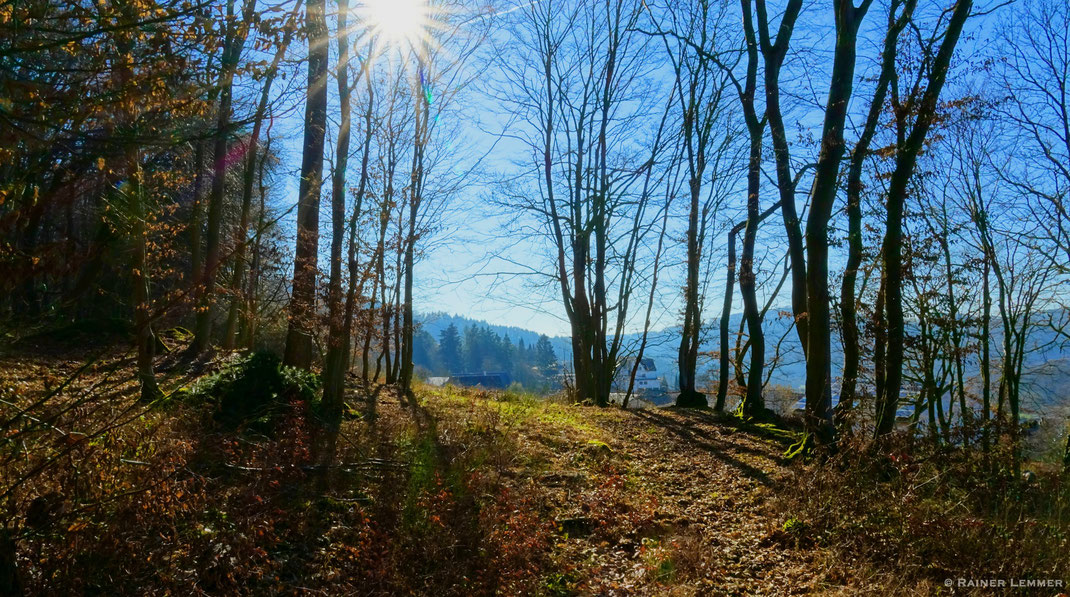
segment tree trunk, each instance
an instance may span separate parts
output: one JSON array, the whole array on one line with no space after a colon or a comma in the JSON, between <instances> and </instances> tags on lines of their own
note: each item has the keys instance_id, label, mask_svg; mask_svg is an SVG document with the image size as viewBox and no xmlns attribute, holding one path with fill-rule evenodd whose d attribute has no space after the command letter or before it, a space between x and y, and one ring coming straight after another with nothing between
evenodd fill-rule
<instances>
[{"instance_id":1,"label":"tree trunk","mask_svg":"<svg viewBox=\"0 0 1070 597\"><path fill-rule=\"evenodd\" d=\"M217 125L215 133L213 159L213 177L208 204L206 228L206 251L202 282L198 299L192 350L200 353L210 346L213 320L215 283L220 265L222 214L224 196L231 112L233 97L233 80L255 6L255 0L247 0L240 23L235 20L239 18L234 11L234 0L227 0L226 38L220 69L220 99Z\"/></svg>"},{"instance_id":2,"label":"tree trunk","mask_svg":"<svg viewBox=\"0 0 1070 597\"><path fill-rule=\"evenodd\" d=\"M982 419L981 423L982 439L982 450L987 464L991 449L990 429L991 407L991 356L990 352L991 336L990 330L992 313L992 304L990 292L990 276L991 264L986 250L984 260L982 304L980 372L982 384Z\"/></svg>"},{"instance_id":3,"label":"tree trunk","mask_svg":"<svg viewBox=\"0 0 1070 597\"><path fill-rule=\"evenodd\" d=\"M118 33L116 67L119 96L130 107L120 115L124 135L129 139L125 148L124 165L129 178L119 192L125 193L130 209L131 234L133 238L133 261L131 265L132 296L134 311L135 336L137 348L136 365L136 374L140 387L140 399L144 402L152 402L161 395L155 379L153 362L157 341L152 329L151 304L151 286L148 257L148 213L143 186L144 180L139 149L134 140L138 138L137 132L138 103L127 95L135 92L134 78L134 42L133 33L129 28ZM135 24L139 18L136 6L126 6L123 11L124 21Z\"/></svg>"},{"instance_id":4,"label":"tree trunk","mask_svg":"<svg viewBox=\"0 0 1070 597\"><path fill-rule=\"evenodd\" d=\"M425 149L429 139L430 121L430 108L427 93L419 93L417 97L413 157L409 195L409 210L407 232L403 237L404 247L404 295L401 302L402 312L398 381L402 392L408 394L412 393L413 365L412 361L414 332L413 295L415 245L418 240L417 221L422 199L422 190L426 175L424 164ZM424 57L420 57L420 76L427 76ZM426 46L422 51L426 53Z\"/></svg>"},{"instance_id":5,"label":"tree trunk","mask_svg":"<svg viewBox=\"0 0 1070 597\"><path fill-rule=\"evenodd\" d=\"M727 255L727 274L724 298L719 325L719 371L717 396L714 409L718 412L723 412L726 400L729 381L729 329L731 309L733 301L733 293L736 280L737 259L736 254L736 236L743 227L737 224L729 231Z\"/></svg>"},{"instance_id":6,"label":"tree trunk","mask_svg":"<svg viewBox=\"0 0 1070 597\"><path fill-rule=\"evenodd\" d=\"M195 147L194 168L195 166L193 196L189 227L190 232L191 268L189 282L194 296L199 296L203 273L203 243L202 239L203 217L203 191L205 140L197 140Z\"/></svg>"},{"instance_id":7,"label":"tree trunk","mask_svg":"<svg viewBox=\"0 0 1070 597\"><path fill-rule=\"evenodd\" d=\"M760 47L764 59L765 109L772 142L782 216L785 229L791 267L792 287L791 302L797 332L804 355L809 355L809 325L807 311L807 293L806 259L803 244L803 235L795 202L795 190L796 182L791 173L791 161L787 136L780 105L780 87L779 74L788 49L796 21L802 9L803 0L790 0L785 7L775 39L770 35L768 14L764 0L757 0L755 4Z\"/></svg>"},{"instance_id":8,"label":"tree trunk","mask_svg":"<svg viewBox=\"0 0 1070 597\"><path fill-rule=\"evenodd\" d=\"M137 376L140 384L141 400L148 403L159 397L160 391L155 380L153 361L155 354L157 340L152 329L150 292L151 284L148 268L148 232L145 222L147 213L142 185L142 172L135 148L133 152L135 164L134 171L129 181L130 186L129 193L135 209L132 232L135 244L134 259L132 266L133 297L135 308L135 325L137 344Z\"/></svg>"},{"instance_id":9,"label":"tree trunk","mask_svg":"<svg viewBox=\"0 0 1070 597\"><path fill-rule=\"evenodd\" d=\"M895 426L895 420L898 403L898 393L893 397L889 396L886 389L887 347L888 343L887 325L885 318L885 298L886 278L882 275L876 299L874 311L874 329L875 337L873 357L874 364L876 391L876 421L875 432L878 436L892 431Z\"/></svg>"},{"instance_id":10,"label":"tree trunk","mask_svg":"<svg viewBox=\"0 0 1070 597\"><path fill-rule=\"evenodd\" d=\"M740 412L749 415L758 415L765 407L762 392L762 376L764 368L764 337L756 292L756 278L754 270L754 249L759 219L759 196L761 165L761 136L760 130L756 136L752 131L748 176L747 222L744 232L744 239L740 267L739 282L744 304L744 315L747 325L751 354L746 393L740 406Z\"/></svg>"},{"instance_id":11,"label":"tree trunk","mask_svg":"<svg viewBox=\"0 0 1070 597\"><path fill-rule=\"evenodd\" d=\"M349 368L351 360L351 349L354 318L362 296L366 277L358 271L358 226L362 211L363 202L366 192L369 173L370 150L374 131L373 125L374 105L374 92L369 65L364 65L368 96L364 118L365 136L362 150L361 171L349 228L348 264L349 276L345 305L343 346L345 354L343 360ZM368 353L368 342L366 338L363 350L361 376L367 383ZM374 303L374 288L372 294ZM369 322L369 332L372 327Z\"/></svg>"},{"instance_id":12,"label":"tree trunk","mask_svg":"<svg viewBox=\"0 0 1070 597\"><path fill-rule=\"evenodd\" d=\"M696 390L697 359L699 347L701 322L699 294L699 271L701 263L701 248L699 244L699 198L701 191L701 171L689 181L690 199L687 238L687 279L685 289L685 303L683 329L678 353L679 373L679 393L675 405L682 407L704 407L708 405L705 395Z\"/></svg>"},{"instance_id":13,"label":"tree trunk","mask_svg":"<svg viewBox=\"0 0 1070 597\"><path fill-rule=\"evenodd\" d=\"M806 228L807 257L806 272L806 329L809 341L803 346L806 353L806 427L808 432L813 433L819 444L830 445L836 436L833 422L831 376L831 331L830 296L828 284L828 229L836 196L840 164L845 149L844 124L852 91L856 59L857 32L869 4L856 9L851 1L847 0L836 4L836 44L822 137L821 149L811 192L811 206Z\"/></svg>"},{"instance_id":14,"label":"tree trunk","mask_svg":"<svg viewBox=\"0 0 1070 597\"><path fill-rule=\"evenodd\" d=\"M245 302L243 290L246 268L247 239L252 200L253 186L255 182L259 151L258 145L262 127L270 98L270 91L280 63L284 57L290 43L293 29L287 29L283 39L276 51L271 64L266 72L260 99L253 118L253 127L246 148L242 185L240 217L239 225L234 237L237 244L234 257L234 266L231 284L232 295L223 338L223 348L229 350L233 348L235 343L241 305Z\"/></svg>"},{"instance_id":15,"label":"tree trunk","mask_svg":"<svg viewBox=\"0 0 1070 597\"><path fill-rule=\"evenodd\" d=\"M643 331L636 357L630 372L628 386L624 397L621 402L622 408L627 409L633 392L635 379L638 369L641 365L648 339L648 334L651 322L651 316L657 287L659 270L667 227L669 210L672 202L671 196L665 206L662 216L662 226L658 239L658 243L653 264L651 285L649 293Z\"/></svg>"},{"instance_id":16,"label":"tree trunk","mask_svg":"<svg viewBox=\"0 0 1070 597\"><path fill-rule=\"evenodd\" d=\"M890 180L887 198L887 225L883 242L884 270L888 332L887 355L884 390L888 400L897 400L901 390L905 335L905 326L902 303L902 259L903 221L905 202L918 157L923 147L928 130L935 118L937 105L947 74L951 58L972 7L972 0L959 0L950 18L939 50L933 63L928 83L919 104L913 128L903 144L897 148L896 164ZM885 426L878 426L878 434L890 432L892 421L885 421Z\"/></svg>"},{"instance_id":17,"label":"tree trunk","mask_svg":"<svg viewBox=\"0 0 1070 597\"><path fill-rule=\"evenodd\" d=\"M342 248L344 240L346 221L346 172L350 150L351 116L350 88L348 71L349 45L347 26L348 0L339 0L337 22L338 67L336 72L340 118L332 183L331 205L332 209L332 233L330 259L330 275L328 285L328 339L324 366L323 405L328 422L335 423L340 419L344 392L345 374L348 369L348 353L349 337L342 291Z\"/></svg>"},{"instance_id":18,"label":"tree trunk","mask_svg":"<svg viewBox=\"0 0 1070 597\"><path fill-rule=\"evenodd\" d=\"M759 44L755 32L750 0L741 0L747 57L746 78L744 87L738 91L749 136L749 150L747 176L747 218L744 230L744 240L740 264L739 283L744 305L744 319L748 329L751 358L746 390L739 408L741 414L752 415L759 414L765 409L762 394L762 375L764 368L764 338L760 313L756 295L756 279L754 269L754 247L759 223L762 147L765 118L759 120L755 107L755 98L759 57ZM758 0L759 11L764 12L764 2ZM764 14L759 14L760 19L764 22Z\"/></svg>"},{"instance_id":19,"label":"tree trunk","mask_svg":"<svg viewBox=\"0 0 1070 597\"><path fill-rule=\"evenodd\" d=\"M266 146L259 161L258 190L259 205L258 210L258 220L255 234L253 239L252 264L248 282L248 290L245 294L246 304L242 314L242 324L240 330L239 344L247 349L251 350L257 341L259 317L258 313L259 307L259 284L262 256L261 237L265 230L266 200L266 189L264 183L266 160L268 151Z\"/></svg>"},{"instance_id":20,"label":"tree trunk","mask_svg":"<svg viewBox=\"0 0 1070 597\"><path fill-rule=\"evenodd\" d=\"M328 35L325 16L325 0L309 0L306 6L306 24L309 52L304 135L297 221L297 233L292 294L289 312L289 322L284 361L286 365L308 369L312 365L313 329L315 321L315 298L318 256L319 220L319 207L324 155L327 108Z\"/></svg>"}]
</instances>

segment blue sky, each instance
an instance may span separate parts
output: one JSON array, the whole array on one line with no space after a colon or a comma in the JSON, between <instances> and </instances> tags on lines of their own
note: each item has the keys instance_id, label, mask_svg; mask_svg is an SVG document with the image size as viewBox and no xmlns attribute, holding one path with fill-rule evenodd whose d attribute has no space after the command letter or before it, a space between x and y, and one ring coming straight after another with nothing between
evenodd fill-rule
<instances>
[{"instance_id":1,"label":"blue sky","mask_svg":"<svg viewBox=\"0 0 1070 597\"><path fill-rule=\"evenodd\" d=\"M510 234L507 214L493 207L486 199L493 189L480 180L473 180L452 202L443 221L444 228L432 242L432 249L416 268L416 303L418 312L447 312L502 325L518 326L553 335L567 335L569 327L559 304L560 297L544 277L528 275L524 270L540 267L542 244ZM495 77L494 64L480 64L484 72L464 95L465 106L448 114L450 118L465 119L458 145L467 147L457 167L468 168L477 160L482 160L478 172L484 174L516 168L511 161L525 150L524 145L500 136L506 131L503 110L490 95L481 92L487 78ZM809 96L787 113L789 128L799 130L800 139L808 127L812 134L821 121L815 107L820 105L832 29L828 7L816 3L805 11L794 41L797 47L812 47L808 52L788 58L783 83L793 85L805 81ZM290 97L288 113L279 117L275 126L282 145L286 186L278 201L284 206L296 203L296 169L300 162L301 117L303 110L303 96ZM679 279L671 267L663 280L655 314L655 329L675 325ZM873 66L872 56L885 19L881 3L875 3L866 23L871 33L864 34L858 70L860 75ZM723 241L715 238L710 247L718 273L714 274L706 320L712 319L720 304L723 284L718 252L723 250ZM965 40L963 50L968 53L987 43L989 19L972 25L976 36ZM770 248L775 248L783 231L781 224L772 221L761 233ZM322 246L325 251L329 240L329 213L326 188L321 208ZM738 212L742 199L742 192L737 200L729 201L730 209ZM797 146L792 151L801 158L808 148ZM776 189L769 188L763 197L769 202ZM304 82L304 66L294 79ZM292 231L292 217L284 223ZM856 99L854 107L866 105ZM787 303L785 295L776 302ZM770 253L771 261L780 258ZM808 188L805 180L800 189Z\"/></svg>"}]
</instances>

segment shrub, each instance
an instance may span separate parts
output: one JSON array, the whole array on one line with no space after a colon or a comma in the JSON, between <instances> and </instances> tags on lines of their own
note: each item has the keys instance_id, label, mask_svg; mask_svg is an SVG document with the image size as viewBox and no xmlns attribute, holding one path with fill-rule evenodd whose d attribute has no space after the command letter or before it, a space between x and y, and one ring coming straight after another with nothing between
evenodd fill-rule
<instances>
[{"instance_id":1,"label":"shrub","mask_svg":"<svg viewBox=\"0 0 1070 597\"><path fill-rule=\"evenodd\" d=\"M263 431L270 431L275 421L292 402L301 401L311 404L315 400L320 381L317 375L307 371L283 366L279 358L273 352L259 351L231 362L218 372L200 382L194 390L194 395L216 404L214 419L230 429L246 425L258 427Z\"/></svg>"}]
</instances>

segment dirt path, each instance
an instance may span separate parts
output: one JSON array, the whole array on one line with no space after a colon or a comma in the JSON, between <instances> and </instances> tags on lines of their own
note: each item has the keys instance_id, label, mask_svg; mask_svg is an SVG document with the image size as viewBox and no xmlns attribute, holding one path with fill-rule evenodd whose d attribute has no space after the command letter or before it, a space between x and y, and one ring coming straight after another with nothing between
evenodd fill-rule
<instances>
[{"instance_id":1,"label":"dirt path","mask_svg":"<svg viewBox=\"0 0 1070 597\"><path fill-rule=\"evenodd\" d=\"M505 471L518 489L535 493L558 527L553 559L569 573L575 589L586 594L800 594L831 591L817 582L815 555L796 546L768 502L775 491L787 489L782 443L736 427L730 421L704 412L669 409L626 411L546 404L518 405L486 399L446 399L432 395L423 400L427 410L440 420L472 418L480 409L499 412L504 433L515 433L516 447Z\"/></svg>"}]
</instances>

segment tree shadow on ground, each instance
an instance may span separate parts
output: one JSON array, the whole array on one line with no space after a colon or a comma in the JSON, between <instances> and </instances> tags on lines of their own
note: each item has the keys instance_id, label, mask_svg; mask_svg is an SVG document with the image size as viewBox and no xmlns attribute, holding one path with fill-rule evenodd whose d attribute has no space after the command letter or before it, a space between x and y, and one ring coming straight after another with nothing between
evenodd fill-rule
<instances>
[{"instance_id":1,"label":"tree shadow on ground","mask_svg":"<svg viewBox=\"0 0 1070 597\"><path fill-rule=\"evenodd\" d=\"M741 455L768 460L771 465L779 465L783 462L782 458L762 449L735 442L725 441L724 435L726 431L747 433L747 430L735 427L723 416L695 410L675 410L673 415L653 409L639 409L628 412L640 419L668 432L687 447L701 450L739 471L743 475L766 486L772 486L775 482L766 471L744 460Z\"/></svg>"}]
</instances>

